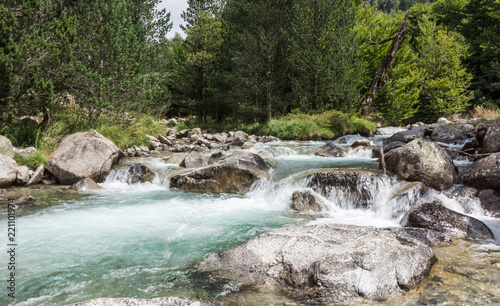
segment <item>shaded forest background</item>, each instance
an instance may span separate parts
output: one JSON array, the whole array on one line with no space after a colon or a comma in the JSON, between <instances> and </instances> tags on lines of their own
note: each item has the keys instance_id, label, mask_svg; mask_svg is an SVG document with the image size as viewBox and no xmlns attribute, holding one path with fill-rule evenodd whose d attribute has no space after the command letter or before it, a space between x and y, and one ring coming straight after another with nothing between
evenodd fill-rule
<instances>
[{"instance_id":1,"label":"shaded forest background","mask_svg":"<svg viewBox=\"0 0 500 306\"><path fill-rule=\"evenodd\" d=\"M43 114L43 124L49 126L57 120L57 108L68 100L84 112L90 123L106 111L132 111L153 114L159 118L178 116L196 116L200 121L225 122L252 124L299 113L314 114L334 110L341 114L358 115L362 112L358 101L367 91L407 10L411 12L406 25L410 29L397 53L385 85L375 96L367 118L389 124L402 124L418 120L429 122L443 116L460 113L478 105L488 107L500 105L500 0L439 0L432 3L422 0L353 1L349 0L217 0L205 1L189 0L189 8L183 13L185 37L165 38L171 27L169 12L155 10L159 0L90 0L86 1L52 0L1 0L0 5L0 133L6 133L21 122L19 117Z\"/></svg>"}]
</instances>

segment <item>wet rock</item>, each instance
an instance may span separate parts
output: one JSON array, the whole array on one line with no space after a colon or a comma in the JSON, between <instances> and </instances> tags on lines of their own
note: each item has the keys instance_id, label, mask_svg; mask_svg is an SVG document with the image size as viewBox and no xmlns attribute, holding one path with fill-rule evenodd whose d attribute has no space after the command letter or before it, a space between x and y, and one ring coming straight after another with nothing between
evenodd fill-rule
<instances>
[{"instance_id":1,"label":"wet rock","mask_svg":"<svg viewBox=\"0 0 500 306\"><path fill-rule=\"evenodd\" d=\"M156 175L154 172L147 167L142 164L138 163L133 165L128 169L128 175L127 182L132 184L141 182L142 183L148 182L152 182L154 179Z\"/></svg>"},{"instance_id":2,"label":"wet rock","mask_svg":"<svg viewBox=\"0 0 500 306\"><path fill-rule=\"evenodd\" d=\"M69 187L69 190L78 191L95 190L102 189L102 187L100 186L91 179L89 178L83 178L74 184Z\"/></svg>"},{"instance_id":3,"label":"wet rock","mask_svg":"<svg viewBox=\"0 0 500 306\"><path fill-rule=\"evenodd\" d=\"M192 151L194 152L189 153L180 164L181 167L190 168L198 168L202 167L206 165L205 159L197 152Z\"/></svg>"},{"instance_id":4,"label":"wet rock","mask_svg":"<svg viewBox=\"0 0 500 306\"><path fill-rule=\"evenodd\" d=\"M128 298L100 298L76 303L70 305L75 306L156 306L207 306L218 305L218 303L212 302L179 297L161 297L159 298L144 299Z\"/></svg>"},{"instance_id":5,"label":"wet rock","mask_svg":"<svg viewBox=\"0 0 500 306\"><path fill-rule=\"evenodd\" d=\"M480 148L480 145L476 138L471 138L465 143L461 150L465 152L473 152Z\"/></svg>"},{"instance_id":6,"label":"wet rock","mask_svg":"<svg viewBox=\"0 0 500 306\"><path fill-rule=\"evenodd\" d=\"M425 132L428 127L428 125L420 125L422 126L415 127L409 130L396 133L389 138L388 139L384 139L384 144L388 144L395 141L399 141L401 142L408 143L416 139L423 138L425 138Z\"/></svg>"},{"instance_id":7,"label":"wet rock","mask_svg":"<svg viewBox=\"0 0 500 306\"><path fill-rule=\"evenodd\" d=\"M356 169L333 169L328 171L321 171L313 174L309 177L309 181L307 187L311 188L316 192L327 198L337 197L339 195L335 192L340 192L343 197L347 198L358 208L366 208L372 205L373 194L376 190L377 174L371 171Z\"/></svg>"},{"instance_id":8,"label":"wet rock","mask_svg":"<svg viewBox=\"0 0 500 306\"><path fill-rule=\"evenodd\" d=\"M17 176L18 168L16 163L15 160L5 155L1 154L0 155L0 188L3 188L11 186L16 180Z\"/></svg>"},{"instance_id":9,"label":"wet rock","mask_svg":"<svg viewBox=\"0 0 500 306\"><path fill-rule=\"evenodd\" d=\"M343 137L341 138L340 138L336 140L337 144L347 144L347 139Z\"/></svg>"},{"instance_id":10,"label":"wet rock","mask_svg":"<svg viewBox=\"0 0 500 306\"><path fill-rule=\"evenodd\" d=\"M399 202L413 198L419 198L423 196L427 191L428 189L423 183L419 182L401 182L391 198Z\"/></svg>"},{"instance_id":11,"label":"wet rock","mask_svg":"<svg viewBox=\"0 0 500 306\"><path fill-rule=\"evenodd\" d=\"M311 211L316 212L321 212L325 206L322 200L317 196L310 191L295 191L292 196L291 203L291 208L300 212L307 212Z\"/></svg>"},{"instance_id":12,"label":"wet rock","mask_svg":"<svg viewBox=\"0 0 500 306\"><path fill-rule=\"evenodd\" d=\"M409 289L418 284L429 272L436 259L432 249L418 241L401 239L390 231L368 227L327 224L286 228L257 236L234 248L208 256L201 264L202 269L219 273L225 277L232 278L245 283L261 283L265 282L277 284L287 291L291 290L302 302L311 304L360 302L365 299L372 300L383 300Z\"/></svg>"},{"instance_id":13,"label":"wet rock","mask_svg":"<svg viewBox=\"0 0 500 306\"><path fill-rule=\"evenodd\" d=\"M4 136L0 135L0 154L2 154L10 158L14 158L14 152L11 141L7 138Z\"/></svg>"},{"instance_id":14,"label":"wet rock","mask_svg":"<svg viewBox=\"0 0 500 306\"><path fill-rule=\"evenodd\" d=\"M314 151L314 155L326 157L343 157L345 156L345 152L339 147L332 143L328 144L318 148Z\"/></svg>"},{"instance_id":15,"label":"wet rock","mask_svg":"<svg viewBox=\"0 0 500 306\"><path fill-rule=\"evenodd\" d=\"M476 219L451 210L436 202L431 203L427 202L416 206L409 213L407 222L404 226L411 227L426 228L461 238L494 238L492 231L481 221Z\"/></svg>"},{"instance_id":16,"label":"wet rock","mask_svg":"<svg viewBox=\"0 0 500 306\"><path fill-rule=\"evenodd\" d=\"M500 218L500 193L494 190L488 189L481 191L478 196L480 200L482 206L484 210L491 214L493 217Z\"/></svg>"},{"instance_id":17,"label":"wet rock","mask_svg":"<svg viewBox=\"0 0 500 306\"><path fill-rule=\"evenodd\" d=\"M170 181L172 187L184 190L217 193L236 193L243 194L249 191L251 186L257 181L263 178L268 179L268 171L270 167L261 157L255 154L243 151L236 151L222 158L217 162L211 164L205 167L172 177Z\"/></svg>"},{"instance_id":18,"label":"wet rock","mask_svg":"<svg viewBox=\"0 0 500 306\"><path fill-rule=\"evenodd\" d=\"M482 147L482 153L493 153L500 152L500 118L487 122L478 126L478 130L476 138L477 138Z\"/></svg>"},{"instance_id":19,"label":"wet rock","mask_svg":"<svg viewBox=\"0 0 500 306\"><path fill-rule=\"evenodd\" d=\"M473 163L468 173L465 174L463 178L464 183L468 186L474 187L478 189L491 189L495 190L500 191L500 153L496 153L481 159Z\"/></svg>"},{"instance_id":20,"label":"wet rock","mask_svg":"<svg viewBox=\"0 0 500 306\"><path fill-rule=\"evenodd\" d=\"M262 157L271 157L275 155L271 152L266 150L262 150L258 152L258 156L259 155Z\"/></svg>"},{"instance_id":21,"label":"wet rock","mask_svg":"<svg viewBox=\"0 0 500 306\"><path fill-rule=\"evenodd\" d=\"M371 146L370 141L366 139L362 139L354 142L351 146L353 148L362 147L366 148Z\"/></svg>"},{"instance_id":22,"label":"wet rock","mask_svg":"<svg viewBox=\"0 0 500 306\"><path fill-rule=\"evenodd\" d=\"M21 185L22 186L27 185L30 179L30 171L28 167L24 166L19 166L16 178L16 181L17 185Z\"/></svg>"},{"instance_id":23,"label":"wet rock","mask_svg":"<svg viewBox=\"0 0 500 306\"><path fill-rule=\"evenodd\" d=\"M94 130L90 130L89 132L70 135L63 139L55 151L46 163L46 169L56 177L60 183L68 185L73 184L82 178L89 177L98 182L103 181L110 171L112 166L122 158L124 154L113 142L101 135Z\"/></svg>"},{"instance_id":24,"label":"wet rock","mask_svg":"<svg viewBox=\"0 0 500 306\"><path fill-rule=\"evenodd\" d=\"M397 141L393 141L383 146L384 154L385 154L391 151L391 150L405 146L406 144L405 142ZM375 158L380 158L379 146L372 148L372 157Z\"/></svg>"},{"instance_id":25,"label":"wet rock","mask_svg":"<svg viewBox=\"0 0 500 306\"><path fill-rule=\"evenodd\" d=\"M454 143L462 141L466 138L464 133L456 128L450 125L442 124L444 125L440 125L432 131L431 138L433 140L438 142L447 143Z\"/></svg>"},{"instance_id":26,"label":"wet rock","mask_svg":"<svg viewBox=\"0 0 500 306\"><path fill-rule=\"evenodd\" d=\"M386 228L395 234L398 238L409 239L413 239L427 245L434 245L442 243L450 243L451 241L450 237L443 233L433 230L425 228L403 227L397 227L393 228Z\"/></svg>"},{"instance_id":27,"label":"wet rock","mask_svg":"<svg viewBox=\"0 0 500 306\"><path fill-rule=\"evenodd\" d=\"M395 149L385 155L385 159L387 170L395 173L400 180L424 182L423 183L437 190L442 190L450 188L457 179L457 174L456 169L451 159L447 153L435 143L428 142L422 139L418 139L411 142L403 147Z\"/></svg>"},{"instance_id":28,"label":"wet rock","mask_svg":"<svg viewBox=\"0 0 500 306\"><path fill-rule=\"evenodd\" d=\"M37 200L36 198L30 195L27 195L20 198L19 198L12 203L15 205L27 205L34 204Z\"/></svg>"}]
</instances>

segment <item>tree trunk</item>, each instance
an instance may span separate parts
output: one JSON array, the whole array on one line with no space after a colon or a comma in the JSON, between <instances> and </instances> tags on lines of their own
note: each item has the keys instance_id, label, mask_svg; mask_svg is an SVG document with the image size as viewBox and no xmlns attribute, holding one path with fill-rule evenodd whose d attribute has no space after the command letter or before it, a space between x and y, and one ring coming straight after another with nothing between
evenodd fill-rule
<instances>
[{"instance_id":1,"label":"tree trunk","mask_svg":"<svg viewBox=\"0 0 500 306\"><path fill-rule=\"evenodd\" d=\"M363 115L368 115L370 112L372 107L374 95L378 93L382 87L386 84L388 75L396 54L405 36L410 29L411 28L405 27L405 24L409 15L409 11L408 11L398 29L397 33L395 37L391 39L387 39L381 42L371 42L374 44L380 44L392 40L392 43L376 74L376 75L369 89L361 98L357 103L363 108Z\"/></svg>"}]
</instances>

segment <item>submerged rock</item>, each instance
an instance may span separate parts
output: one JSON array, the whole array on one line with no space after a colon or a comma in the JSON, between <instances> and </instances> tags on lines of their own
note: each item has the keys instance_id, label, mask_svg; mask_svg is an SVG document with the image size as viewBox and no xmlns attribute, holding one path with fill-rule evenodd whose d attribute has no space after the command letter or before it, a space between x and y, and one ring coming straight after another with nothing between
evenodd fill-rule
<instances>
[{"instance_id":1,"label":"submerged rock","mask_svg":"<svg viewBox=\"0 0 500 306\"><path fill-rule=\"evenodd\" d=\"M500 153L496 153L481 159L473 163L473 164L467 173L464 175L463 180L466 185L480 189L491 189L495 190L500 191Z\"/></svg>"},{"instance_id":2,"label":"submerged rock","mask_svg":"<svg viewBox=\"0 0 500 306\"><path fill-rule=\"evenodd\" d=\"M100 186L91 179L89 178L83 178L76 183L70 186L69 189L70 190L78 191L95 190L102 189L102 187Z\"/></svg>"},{"instance_id":3,"label":"submerged rock","mask_svg":"<svg viewBox=\"0 0 500 306\"><path fill-rule=\"evenodd\" d=\"M317 196L310 191L295 191L292 196L291 203L291 208L300 212L310 212L308 211L318 212L322 211L325 206L322 200Z\"/></svg>"},{"instance_id":4,"label":"submerged rock","mask_svg":"<svg viewBox=\"0 0 500 306\"><path fill-rule=\"evenodd\" d=\"M12 203L15 205L27 205L34 204L37 200L36 198L30 195L26 195L19 198Z\"/></svg>"},{"instance_id":5,"label":"submerged rock","mask_svg":"<svg viewBox=\"0 0 500 306\"><path fill-rule=\"evenodd\" d=\"M435 143L428 142L422 139L418 139L411 142L403 147L395 149L385 155L385 159L387 170L395 173L400 180L415 181L419 181L437 190L442 190L450 188L457 179L457 172L452 160L446 152Z\"/></svg>"},{"instance_id":6,"label":"submerged rock","mask_svg":"<svg viewBox=\"0 0 500 306\"><path fill-rule=\"evenodd\" d=\"M436 202L432 203L428 202L416 206L409 212L407 224L406 222L405 226L411 227L426 228L461 238L494 238L492 231L481 221L476 219L451 210Z\"/></svg>"},{"instance_id":7,"label":"submerged rock","mask_svg":"<svg viewBox=\"0 0 500 306\"><path fill-rule=\"evenodd\" d=\"M286 228L257 236L234 248L208 256L201 264L202 269L219 272L224 277L236 279L241 282L254 283L270 282L279 285L285 290L291 290L304 303L347 303L358 302L364 299L373 300L383 300L409 289L418 284L429 272L436 259L432 249L416 240L402 239L387 230L346 225L327 224Z\"/></svg>"},{"instance_id":8,"label":"submerged rock","mask_svg":"<svg viewBox=\"0 0 500 306\"><path fill-rule=\"evenodd\" d=\"M112 141L106 138L94 130L90 130L89 132L72 134L64 138L59 145L46 164L47 170L55 176L61 184L73 184L82 178L89 177L98 182L103 181L109 173L113 164L125 155Z\"/></svg>"},{"instance_id":9,"label":"submerged rock","mask_svg":"<svg viewBox=\"0 0 500 306\"><path fill-rule=\"evenodd\" d=\"M147 299L125 298L101 298L75 303L70 305L77 306L151 306L155 305L172 306L207 306L218 305L218 303L211 302L179 297L162 297L158 298Z\"/></svg>"},{"instance_id":10,"label":"submerged rock","mask_svg":"<svg viewBox=\"0 0 500 306\"><path fill-rule=\"evenodd\" d=\"M366 139L361 139L356 141L350 146L353 148L362 147L366 148L371 146L370 141Z\"/></svg>"},{"instance_id":11,"label":"submerged rock","mask_svg":"<svg viewBox=\"0 0 500 306\"><path fill-rule=\"evenodd\" d=\"M223 157L218 161L205 167L175 176L170 179L171 187L177 188L182 190L219 193L236 193L243 194L249 191L252 185L257 181L263 178L268 179L268 171L270 167L261 157L255 154L243 151L237 151Z\"/></svg>"},{"instance_id":12,"label":"submerged rock","mask_svg":"<svg viewBox=\"0 0 500 306\"><path fill-rule=\"evenodd\" d=\"M332 143L328 144L318 148L314 151L314 155L325 157L343 157L345 156L345 152L339 147Z\"/></svg>"}]
</instances>

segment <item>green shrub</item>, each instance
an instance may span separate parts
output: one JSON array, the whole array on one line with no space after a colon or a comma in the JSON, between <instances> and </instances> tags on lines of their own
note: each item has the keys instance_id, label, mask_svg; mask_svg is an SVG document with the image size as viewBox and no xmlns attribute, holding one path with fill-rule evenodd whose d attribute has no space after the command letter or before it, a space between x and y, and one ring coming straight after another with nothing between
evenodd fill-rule
<instances>
[{"instance_id":1,"label":"green shrub","mask_svg":"<svg viewBox=\"0 0 500 306\"><path fill-rule=\"evenodd\" d=\"M20 165L24 165L33 170L34 170L39 166L45 163L47 159L45 155L40 151L37 150L34 154L30 155L26 158L22 158L18 153L15 153L14 160Z\"/></svg>"}]
</instances>

